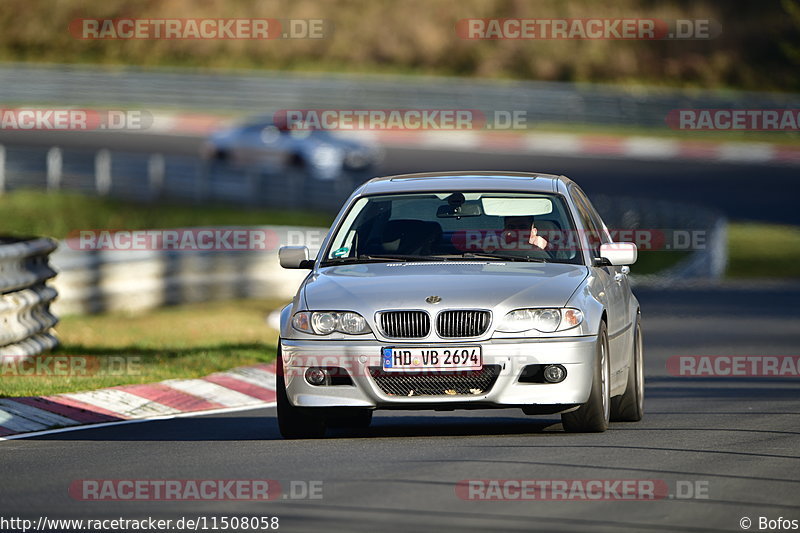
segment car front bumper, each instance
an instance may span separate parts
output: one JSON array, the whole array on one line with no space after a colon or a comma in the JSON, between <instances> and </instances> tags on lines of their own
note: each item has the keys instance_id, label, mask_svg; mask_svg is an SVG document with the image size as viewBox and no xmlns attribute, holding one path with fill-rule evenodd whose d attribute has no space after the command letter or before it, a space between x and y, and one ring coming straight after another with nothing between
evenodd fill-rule
<instances>
[{"instance_id":1,"label":"car front bumper","mask_svg":"<svg viewBox=\"0 0 800 533\"><path fill-rule=\"evenodd\" d=\"M369 372L369 367L381 367L381 348L390 344L377 341L281 340L281 349L287 394L291 404L300 407L405 408L410 409L475 407L480 408L503 407L572 406L587 402L591 388L596 351L596 336L551 338L545 340L527 339L496 339L474 343L435 343L436 347L475 345L481 345L484 365L497 365L501 368L494 384L484 395L441 395L397 396L384 393ZM559 383L520 383L519 379L524 367L532 364L562 364L567 370L567 378ZM337 385L317 386L309 384L304 377L306 368L315 366L339 367L345 369L352 379L353 385ZM397 343L391 346L433 346L429 343Z\"/></svg>"}]
</instances>

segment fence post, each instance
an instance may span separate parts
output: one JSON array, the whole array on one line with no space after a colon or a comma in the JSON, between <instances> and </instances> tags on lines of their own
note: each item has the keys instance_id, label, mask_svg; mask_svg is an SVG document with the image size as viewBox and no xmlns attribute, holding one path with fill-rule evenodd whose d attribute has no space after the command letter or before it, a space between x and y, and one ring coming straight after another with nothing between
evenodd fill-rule
<instances>
[{"instance_id":1,"label":"fence post","mask_svg":"<svg viewBox=\"0 0 800 533\"><path fill-rule=\"evenodd\" d=\"M727 237L728 233L727 218L721 217L715 221L712 231L711 229L712 238L707 240L707 246L711 247L708 252L710 259L710 265L709 276L713 279L721 279L725 274L728 264L728 256Z\"/></svg>"},{"instance_id":2,"label":"fence post","mask_svg":"<svg viewBox=\"0 0 800 533\"><path fill-rule=\"evenodd\" d=\"M57 190L61 188L62 168L62 155L61 150L57 147L52 147L47 153L46 159L47 173L47 190Z\"/></svg>"},{"instance_id":3,"label":"fence post","mask_svg":"<svg viewBox=\"0 0 800 533\"><path fill-rule=\"evenodd\" d=\"M208 198L209 178L210 170L208 162L202 161L196 174L195 195L195 203L202 203Z\"/></svg>"},{"instance_id":4,"label":"fence post","mask_svg":"<svg viewBox=\"0 0 800 533\"><path fill-rule=\"evenodd\" d=\"M258 205L260 198L260 179L262 172L255 168L246 169L246 192L247 198L242 200L249 205Z\"/></svg>"},{"instance_id":5,"label":"fence post","mask_svg":"<svg viewBox=\"0 0 800 533\"><path fill-rule=\"evenodd\" d=\"M6 188L5 171L5 147L2 145L0 145L0 197L4 194Z\"/></svg>"},{"instance_id":6,"label":"fence post","mask_svg":"<svg viewBox=\"0 0 800 533\"><path fill-rule=\"evenodd\" d=\"M95 181L96 189L98 194L104 196L109 194L112 186L111 165L111 155L108 149L103 149L98 151L95 158Z\"/></svg>"},{"instance_id":7,"label":"fence post","mask_svg":"<svg viewBox=\"0 0 800 533\"><path fill-rule=\"evenodd\" d=\"M150 191L150 198L153 200L160 198L163 192L165 173L165 160L163 155L159 154L152 154L148 160L148 179Z\"/></svg>"}]
</instances>

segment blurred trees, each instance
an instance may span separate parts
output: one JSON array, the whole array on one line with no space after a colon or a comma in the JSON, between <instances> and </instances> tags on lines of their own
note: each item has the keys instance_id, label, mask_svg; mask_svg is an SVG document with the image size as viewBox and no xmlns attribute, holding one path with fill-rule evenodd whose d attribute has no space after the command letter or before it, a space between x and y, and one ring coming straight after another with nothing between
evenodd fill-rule
<instances>
[{"instance_id":1,"label":"blurred trees","mask_svg":"<svg viewBox=\"0 0 800 533\"><path fill-rule=\"evenodd\" d=\"M74 62L137 65L171 65L191 67L386 72L545 80L662 84L666 85L800 91L800 0L721 1L701 0L606 0L601 3L589 0L312 0L104 0L5 0L0 15L0 61ZM656 41L586 40L462 40L454 32L458 19L471 18L605 18L712 19L722 26L721 36L711 40ZM116 17L167 18L232 18L327 19L335 28L327 39L268 40L81 40L71 37L67 27L76 18L112 18Z\"/></svg>"}]
</instances>

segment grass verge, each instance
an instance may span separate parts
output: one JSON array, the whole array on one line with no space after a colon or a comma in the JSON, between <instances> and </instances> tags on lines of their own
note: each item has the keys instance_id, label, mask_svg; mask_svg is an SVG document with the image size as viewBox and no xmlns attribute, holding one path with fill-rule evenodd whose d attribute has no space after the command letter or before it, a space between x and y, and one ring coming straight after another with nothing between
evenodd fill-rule
<instances>
[{"instance_id":1,"label":"grass verge","mask_svg":"<svg viewBox=\"0 0 800 533\"><path fill-rule=\"evenodd\" d=\"M730 279L800 279L800 226L747 222L729 222L728 227L728 264L725 276ZM632 272L639 275L656 273L674 265L688 256L690 252L656 250L652 251L640 251L636 264L632 266Z\"/></svg>"},{"instance_id":2,"label":"grass verge","mask_svg":"<svg viewBox=\"0 0 800 533\"><path fill-rule=\"evenodd\" d=\"M729 259L727 274L728 278L800 278L800 227L757 223L730 223L728 230L728 245Z\"/></svg>"},{"instance_id":3,"label":"grass verge","mask_svg":"<svg viewBox=\"0 0 800 533\"><path fill-rule=\"evenodd\" d=\"M124 229L131 230L205 226L212 225L223 226L258 225L329 226L332 216L323 213L293 210L253 210L224 206L195 206L175 204L163 204L149 205L63 192L56 193L34 190L16 190L0 196L0 227L4 235L28 236L32 235L64 238L72 231L80 229Z\"/></svg>"},{"instance_id":4,"label":"grass verge","mask_svg":"<svg viewBox=\"0 0 800 533\"><path fill-rule=\"evenodd\" d=\"M11 376L6 370L0 378L0 396L28 396L80 391L136 383L148 383L175 378L194 378L240 366L273 361L276 354L277 332L269 327L264 320L267 314L283 304L279 301L248 300L185 305L160 309L141 315L112 314L64 317L57 328L62 345L52 355L82 356L71 360L87 367L86 376L77 366L73 376Z\"/></svg>"}]
</instances>

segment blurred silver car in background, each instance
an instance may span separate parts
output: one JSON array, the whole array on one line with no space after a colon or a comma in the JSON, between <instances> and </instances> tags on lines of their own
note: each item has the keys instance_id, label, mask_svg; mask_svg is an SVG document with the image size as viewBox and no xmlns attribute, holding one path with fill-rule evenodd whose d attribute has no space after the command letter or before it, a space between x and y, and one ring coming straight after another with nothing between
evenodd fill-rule
<instances>
[{"instance_id":1,"label":"blurred silver car in background","mask_svg":"<svg viewBox=\"0 0 800 533\"><path fill-rule=\"evenodd\" d=\"M636 261L638 251L633 243L615 243L594 207L576 184L564 176L501 172L456 172L393 176L372 179L354 191L337 217L315 260L309 259L306 247L283 247L279 253L282 267L311 269L291 303L282 310L278 362L278 416L281 433L287 438L322 437L329 426L367 426L375 409L428 409L521 408L527 414L561 414L564 430L576 432L606 431L609 420L634 421L642 419L644 390L642 337L639 305L629 286L629 265Z\"/></svg>"},{"instance_id":2,"label":"blurred silver car in background","mask_svg":"<svg viewBox=\"0 0 800 533\"><path fill-rule=\"evenodd\" d=\"M324 180L337 178L343 171L368 172L382 159L382 151L375 145L333 134L327 130L311 129L294 129L287 127L285 121L273 121L271 117L255 117L240 125L215 132L207 139L202 148L202 156L208 160L227 163L241 167L250 167L277 172L289 167L303 170L313 177Z\"/></svg>"}]
</instances>

